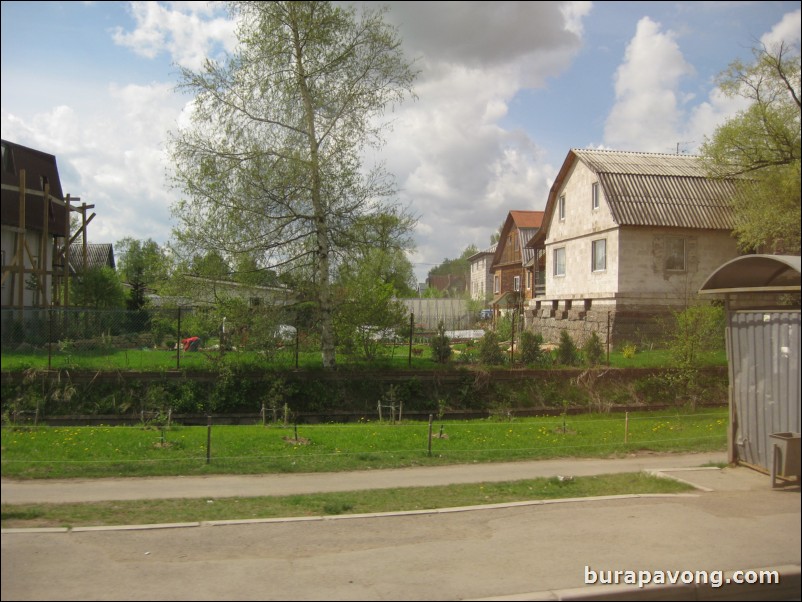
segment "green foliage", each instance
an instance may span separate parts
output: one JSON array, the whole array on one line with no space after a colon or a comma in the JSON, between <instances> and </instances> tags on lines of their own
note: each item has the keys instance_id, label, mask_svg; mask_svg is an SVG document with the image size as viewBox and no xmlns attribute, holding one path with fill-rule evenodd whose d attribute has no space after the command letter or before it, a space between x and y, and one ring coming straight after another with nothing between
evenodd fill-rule
<instances>
[{"instance_id":1,"label":"green foliage","mask_svg":"<svg viewBox=\"0 0 802 602\"><path fill-rule=\"evenodd\" d=\"M578 366L580 363L580 354L572 338L566 330L562 330L560 334L560 342L557 351L557 363L566 366Z\"/></svg>"},{"instance_id":2,"label":"green foliage","mask_svg":"<svg viewBox=\"0 0 802 602\"><path fill-rule=\"evenodd\" d=\"M547 366L550 362L550 356L541 348L544 341L542 335L533 333L529 331L524 331L520 333L520 349L521 351L520 358L523 363L527 365L532 365L540 367Z\"/></svg>"},{"instance_id":3,"label":"green foliage","mask_svg":"<svg viewBox=\"0 0 802 602\"><path fill-rule=\"evenodd\" d=\"M77 306L88 307L96 309L118 309L124 307L126 295L123 287L115 271L106 265L102 267L89 269L75 277L72 286L71 303Z\"/></svg>"},{"instance_id":4,"label":"green foliage","mask_svg":"<svg viewBox=\"0 0 802 602\"><path fill-rule=\"evenodd\" d=\"M512 316L508 313L504 313L497 319L495 327L495 333L499 341L510 341L512 334Z\"/></svg>"},{"instance_id":5,"label":"green foliage","mask_svg":"<svg viewBox=\"0 0 802 602\"><path fill-rule=\"evenodd\" d=\"M437 334L431 337L430 342L432 357L436 363L446 363L450 358L452 354L450 339L446 336L444 324L441 320L438 325Z\"/></svg>"},{"instance_id":6,"label":"green foliage","mask_svg":"<svg viewBox=\"0 0 802 602\"><path fill-rule=\"evenodd\" d=\"M158 290L167 281L170 269L168 257L154 240L141 241L128 236L116 242L115 246L117 257L117 269L120 276L131 288L127 302L128 308L134 310L142 309L146 304L145 289Z\"/></svg>"},{"instance_id":7,"label":"green foliage","mask_svg":"<svg viewBox=\"0 0 802 602\"><path fill-rule=\"evenodd\" d=\"M692 305L684 310L673 314L674 325L669 331L668 347L676 366L682 368L691 368L698 367L701 353L724 347L725 319L725 314L722 306L709 304Z\"/></svg>"},{"instance_id":8,"label":"green foliage","mask_svg":"<svg viewBox=\"0 0 802 602\"><path fill-rule=\"evenodd\" d=\"M716 130L712 138L705 141L701 150L708 171L715 177L740 177L740 195L733 199L735 234L742 250L775 253L799 254L800 250L800 162L802 155L800 143L800 58L797 49L780 44L772 47L761 46L753 49L754 62L748 65L736 60L720 77L720 87L728 96L746 98L751 104Z\"/></svg>"},{"instance_id":9,"label":"green foliage","mask_svg":"<svg viewBox=\"0 0 802 602\"><path fill-rule=\"evenodd\" d=\"M338 261L348 262L366 229L364 217L387 213L384 203L390 204L396 191L391 177L380 167L365 166L366 148L382 144L382 117L388 107L406 99L416 75L404 54L396 30L384 22L384 10L327 2L236 2L229 4L237 20L237 51L222 61L206 61L198 72L182 68L179 89L194 96L191 122L170 137L175 183L185 193L172 209L180 225L173 232L179 248L188 256L225 249L225 261L244 255L256 257L261 268L281 267L282 273L295 273L308 285L304 299L316 302L321 355L325 369L335 368L336 335L334 322L336 295L332 280Z\"/></svg>"},{"instance_id":10,"label":"green foliage","mask_svg":"<svg viewBox=\"0 0 802 602\"><path fill-rule=\"evenodd\" d=\"M637 352L637 348L636 345L628 343L621 348L621 352L622 356L626 359L630 359L634 358Z\"/></svg>"},{"instance_id":11,"label":"green foliage","mask_svg":"<svg viewBox=\"0 0 802 602\"><path fill-rule=\"evenodd\" d=\"M487 365L500 365L504 364L506 360L506 356L499 346L499 339L495 331L487 331L480 341L479 346L479 357L480 363Z\"/></svg>"},{"instance_id":12,"label":"green foliage","mask_svg":"<svg viewBox=\"0 0 802 602\"><path fill-rule=\"evenodd\" d=\"M367 360L373 360L385 349L387 341L394 341L398 332L404 330L407 325L406 307L395 297L394 286L375 276L370 266L364 265L358 272L341 277L340 299L334 319L335 329L340 344L345 352L350 355L356 355Z\"/></svg>"},{"instance_id":13,"label":"green foliage","mask_svg":"<svg viewBox=\"0 0 802 602\"><path fill-rule=\"evenodd\" d=\"M594 331L585 343L582 350L586 361L590 366L596 366L602 363L605 356L605 351L599 338L596 332Z\"/></svg>"}]
</instances>

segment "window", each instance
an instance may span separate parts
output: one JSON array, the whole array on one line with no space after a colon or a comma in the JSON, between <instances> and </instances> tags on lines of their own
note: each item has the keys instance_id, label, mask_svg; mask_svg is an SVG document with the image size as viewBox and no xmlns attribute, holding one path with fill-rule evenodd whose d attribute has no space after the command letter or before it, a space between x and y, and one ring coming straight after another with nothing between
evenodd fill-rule
<instances>
[{"instance_id":1,"label":"window","mask_svg":"<svg viewBox=\"0 0 802 602\"><path fill-rule=\"evenodd\" d=\"M497 274L494 277L494 293L498 294L500 291L500 278Z\"/></svg>"},{"instance_id":2,"label":"window","mask_svg":"<svg viewBox=\"0 0 802 602\"><path fill-rule=\"evenodd\" d=\"M606 270L606 239L602 239L598 240L592 241L592 271L595 272Z\"/></svg>"},{"instance_id":3,"label":"window","mask_svg":"<svg viewBox=\"0 0 802 602\"><path fill-rule=\"evenodd\" d=\"M513 290L516 291L520 291L521 289L520 285L521 283L521 277L519 276L514 276L513 281Z\"/></svg>"},{"instance_id":4,"label":"window","mask_svg":"<svg viewBox=\"0 0 802 602\"><path fill-rule=\"evenodd\" d=\"M592 185L592 209L595 210L599 208L599 202L600 204L599 195L599 183L595 181Z\"/></svg>"},{"instance_id":5,"label":"window","mask_svg":"<svg viewBox=\"0 0 802 602\"><path fill-rule=\"evenodd\" d=\"M683 271L686 269L685 260L685 238L667 238L665 248L665 269L669 271Z\"/></svg>"},{"instance_id":6,"label":"window","mask_svg":"<svg viewBox=\"0 0 802 602\"><path fill-rule=\"evenodd\" d=\"M565 247L561 247L554 250L554 276L564 276L566 272L566 268Z\"/></svg>"},{"instance_id":7,"label":"window","mask_svg":"<svg viewBox=\"0 0 802 602\"><path fill-rule=\"evenodd\" d=\"M560 222L565 220L565 195L559 196L558 205L558 214Z\"/></svg>"}]
</instances>

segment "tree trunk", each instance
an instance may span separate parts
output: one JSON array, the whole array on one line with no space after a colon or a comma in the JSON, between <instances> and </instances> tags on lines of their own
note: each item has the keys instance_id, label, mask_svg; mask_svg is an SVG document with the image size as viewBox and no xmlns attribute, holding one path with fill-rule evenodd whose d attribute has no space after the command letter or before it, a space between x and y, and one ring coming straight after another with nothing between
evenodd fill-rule
<instances>
[{"instance_id":1,"label":"tree trunk","mask_svg":"<svg viewBox=\"0 0 802 602\"><path fill-rule=\"evenodd\" d=\"M317 249L316 256L318 279L318 296L321 330L321 349L323 368L332 370L336 365L335 342L333 324L333 311L331 295L329 258L331 246L327 220L326 204L321 193L321 180L319 158L319 146L315 129L314 110L310 92L307 84L303 58L303 49L297 24L293 22L293 34L299 87L303 100L306 131L309 146L310 156L311 198L315 215L315 226Z\"/></svg>"}]
</instances>

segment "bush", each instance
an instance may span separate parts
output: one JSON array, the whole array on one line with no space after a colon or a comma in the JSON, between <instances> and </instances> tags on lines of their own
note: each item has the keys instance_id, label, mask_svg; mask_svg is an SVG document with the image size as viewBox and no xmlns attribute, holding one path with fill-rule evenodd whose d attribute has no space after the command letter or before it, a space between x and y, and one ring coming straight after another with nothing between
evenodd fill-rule
<instances>
[{"instance_id":1,"label":"bush","mask_svg":"<svg viewBox=\"0 0 802 602\"><path fill-rule=\"evenodd\" d=\"M438 325L438 329L437 334L432 337L430 341L430 344L434 361L438 363L446 363L449 359L451 357L452 351L449 338L445 334L444 323L441 321Z\"/></svg>"},{"instance_id":2,"label":"bush","mask_svg":"<svg viewBox=\"0 0 802 602\"><path fill-rule=\"evenodd\" d=\"M543 339L542 335L533 333L528 331L523 331L520 336L521 360L523 363L529 365L544 366L548 364L550 359L549 355L542 349Z\"/></svg>"},{"instance_id":3,"label":"bush","mask_svg":"<svg viewBox=\"0 0 802 602\"><path fill-rule=\"evenodd\" d=\"M489 331L480 339L479 358L481 363L487 365L499 365L505 362L505 353L500 349L498 337L494 331Z\"/></svg>"},{"instance_id":4,"label":"bush","mask_svg":"<svg viewBox=\"0 0 802 602\"><path fill-rule=\"evenodd\" d=\"M566 330L562 330L560 336L560 343L557 352L557 362L562 365L569 366L577 366L580 362L580 354L573 340Z\"/></svg>"},{"instance_id":5,"label":"bush","mask_svg":"<svg viewBox=\"0 0 802 602\"><path fill-rule=\"evenodd\" d=\"M597 334L594 331L583 347L583 352L586 362L591 366L595 366L601 364L605 355L605 351Z\"/></svg>"}]
</instances>

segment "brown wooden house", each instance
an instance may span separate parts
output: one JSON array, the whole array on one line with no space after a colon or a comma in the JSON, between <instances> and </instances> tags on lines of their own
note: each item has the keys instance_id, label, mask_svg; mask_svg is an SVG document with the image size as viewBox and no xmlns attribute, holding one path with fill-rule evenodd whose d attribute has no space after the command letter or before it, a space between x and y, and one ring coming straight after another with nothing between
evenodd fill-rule
<instances>
[{"instance_id":1,"label":"brown wooden house","mask_svg":"<svg viewBox=\"0 0 802 602\"><path fill-rule=\"evenodd\" d=\"M510 211L503 226L490 269L493 277L493 309L496 314L508 309L519 308L533 297L534 282L530 266L535 257L535 250L525 246L538 231L542 224L544 211Z\"/></svg>"}]
</instances>

